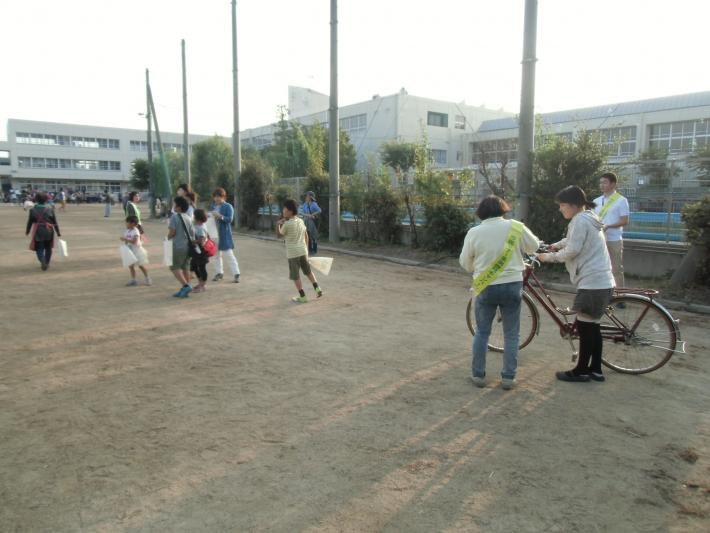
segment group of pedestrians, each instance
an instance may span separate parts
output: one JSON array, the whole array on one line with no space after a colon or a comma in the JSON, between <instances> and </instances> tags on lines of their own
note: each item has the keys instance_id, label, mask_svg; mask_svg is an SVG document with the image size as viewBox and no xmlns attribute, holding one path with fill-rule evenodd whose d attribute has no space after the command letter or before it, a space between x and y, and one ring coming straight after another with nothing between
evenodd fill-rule
<instances>
[{"instance_id":1,"label":"group of pedestrians","mask_svg":"<svg viewBox=\"0 0 710 533\"><path fill-rule=\"evenodd\" d=\"M557 379L572 382L605 381L602 371L602 339L600 322L613 295L614 287L624 287L622 232L629 219L628 201L616 191L617 177L611 172L600 177L600 188L603 194L592 202L588 200L583 190L576 186L569 186L558 192L555 199L564 218L569 221L566 237L550 246L549 251L536 255L541 262L563 262L576 289L572 310L577 313L575 324L579 337L579 354L575 368L556 372ZM473 274L472 287L475 294L475 311L476 330L472 350L472 382L479 387L487 386L486 369L487 347L494 317L500 309L504 333L504 350L501 388L510 390L516 377L525 254L534 254L542 243L522 222L503 218L510 208L502 198L491 196L481 201L476 212L482 223L471 229L466 236L459 260L462 267Z\"/></svg>"}]
</instances>

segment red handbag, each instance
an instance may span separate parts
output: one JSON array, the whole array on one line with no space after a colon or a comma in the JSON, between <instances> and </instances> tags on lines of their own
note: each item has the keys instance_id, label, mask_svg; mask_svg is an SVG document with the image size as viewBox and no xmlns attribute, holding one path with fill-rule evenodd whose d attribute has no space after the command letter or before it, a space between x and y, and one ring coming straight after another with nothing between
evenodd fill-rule
<instances>
[{"instance_id":1,"label":"red handbag","mask_svg":"<svg viewBox=\"0 0 710 533\"><path fill-rule=\"evenodd\" d=\"M217 252L217 247L215 242L208 237L204 243L203 242L202 248L207 256L209 257L213 257Z\"/></svg>"}]
</instances>

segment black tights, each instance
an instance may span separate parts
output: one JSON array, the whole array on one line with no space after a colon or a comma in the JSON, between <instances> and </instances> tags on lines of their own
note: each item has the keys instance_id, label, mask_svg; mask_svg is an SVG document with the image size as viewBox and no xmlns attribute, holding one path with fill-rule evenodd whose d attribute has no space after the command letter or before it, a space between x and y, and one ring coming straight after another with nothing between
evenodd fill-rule
<instances>
[{"instance_id":1,"label":"black tights","mask_svg":"<svg viewBox=\"0 0 710 533\"><path fill-rule=\"evenodd\" d=\"M602 349L602 338L600 324L593 322L589 322L577 320L577 327L579 335L579 355L577 365L573 370L574 374L602 373L601 363Z\"/></svg>"}]
</instances>

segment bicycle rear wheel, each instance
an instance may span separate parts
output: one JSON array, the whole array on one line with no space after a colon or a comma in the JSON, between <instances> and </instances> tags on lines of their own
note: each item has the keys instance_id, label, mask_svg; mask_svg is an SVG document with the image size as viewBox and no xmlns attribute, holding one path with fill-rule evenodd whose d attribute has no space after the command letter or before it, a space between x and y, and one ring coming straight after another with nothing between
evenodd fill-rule
<instances>
[{"instance_id":1,"label":"bicycle rear wheel","mask_svg":"<svg viewBox=\"0 0 710 533\"><path fill-rule=\"evenodd\" d=\"M533 339L538 330L538 314L534 302L527 292L523 292L521 304L519 349L526 347ZM499 310L498 310L492 324L491 334L489 338L488 345L489 350L497 352L503 352L504 343L502 317ZM473 308L473 298L469 300L466 311L466 318L468 327L472 335L475 335L475 314Z\"/></svg>"},{"instance_id":2,"label":"bicycle rear wheel","mask_svg":"<svg viewBox=\"0 0 710 533\"><path fill-rule=\"evenodd\" d=\"M613 298L601 322L603 345L602 363L607 367L622 373L641 374L653 371L667 363L674 353L679 336L676 324L670 314L661 306L649 298L638 295L621 295Z\"/></svg>"}]
</instances>

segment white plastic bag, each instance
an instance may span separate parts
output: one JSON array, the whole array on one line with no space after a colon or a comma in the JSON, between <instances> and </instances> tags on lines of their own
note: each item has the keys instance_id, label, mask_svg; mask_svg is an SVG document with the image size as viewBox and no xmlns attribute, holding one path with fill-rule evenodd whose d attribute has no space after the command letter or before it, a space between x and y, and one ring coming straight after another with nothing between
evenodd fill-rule
<instances>
[{"instance_id":1,"label":"white plastic bag","mask_svg":"<svg viewBox=\"0 0 710 533\"><path fill-rule=\"evenodd\" d=\"M128 246L124 244L119 247L119 251L122 261L123 267L126 268L134 264L138 261L136 256Z\"/></svg>"},{"instance_id":2,"label":"white plastic bag","mask_svg":"<svg viewBox=\"0 0 710 533\"><path fill-rule=\"evenodd\" d=\"M218 242L219 236L218 229L214 218L211 213L210 213L205 224L205 228L210 237L213 241Z\"/></svg>"},{"instance_id":3,"label":"white plastic bag","mask_svg":"<svg viewBox=\"0 0 710 533\"><path fill-rule=\"evenodd\" d=\"M172 241L167 239L163 240L163 266L172 266L173 258L173 254Z\"/></svg>"},{"instance_id":4,"label":"white plastic bag","mask_svg":"<svg viewBox=\"0 0 710 533\"><path fill-rule=\"evenodd\" d=\"M328 276L332 266L333 258L327 257L310 257L309 262L312 267L321 273Z\"/></svg>"},{"instance_id":5,"label":"white plastic bag","mask_svg":"<svg viewBox=\"0 0 710 533\"><path fill-rule=\"evenodd\" d=\"M66 241L65 241L61 239L57 239L57 245L60 258L64 258L68 257L68 252L67 245Z\"/></svg>"}]
</instances>

